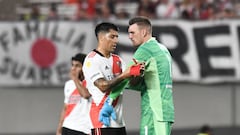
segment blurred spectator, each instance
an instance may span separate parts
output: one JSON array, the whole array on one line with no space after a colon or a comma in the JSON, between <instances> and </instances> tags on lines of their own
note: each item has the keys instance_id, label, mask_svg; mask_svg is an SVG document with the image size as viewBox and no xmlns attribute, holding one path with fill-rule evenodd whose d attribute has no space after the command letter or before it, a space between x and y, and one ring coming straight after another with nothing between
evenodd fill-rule
<instances>
[{"instance_id":1,"label":"blurred spectator","mask_svg":"<svg viewBox=\"0 0 240 135\"><path fill-rule=\"evenodd\" d=\"M232 9L234 8L225 8L220 16L220 18L225 19L229 19L236 18L236 15L234 10Z\"/></svg>"},{"instance_id":2,"label":"blurred spectator","mask_svg":"<svg viewBox=\"0 0 240 135\"><path fill-rule=\"evenodd\" d=\"M200 19L203 20L211 20L216 18L215 15L215 9L214 4L210 3L209 2L206 6L206 9L202 10L200 14Z\"/></svg>"},{"instance_id":3,"label":"blurred spectator","mask_svg":"<svg viewBox=\"0 0 240 135\"><path fill-rule=\"evenodd\" d=\"M58 20L59 18L56 6L55 4L51 4L51 6L49 10L48 17L47 15L47 20Z\"/></svg>"},{"instance_id":4,"label":"blurred spectator","mask_svg":"<svg viewBox=\"0 0 240 135\"><path fill-rule=\"evenodd\" d=\"M221 0L218 4L219 13L217 14L217 18L220 19L229 19L238 17L236 15L235 9L231 1L229 0Z\"/></svg>"},{"instance_id":5,"label":"blurred spectator","mask_svg":"<svg viewBox=\"0 0 240 135\"><path fill-rule=\"evenodd\" d=\"M113 0L105 0L108 7L109 7L111 15L112 14L116 14L115 9L115 3L117 3Z\"/></svg>"},{"instance_id":6,"label":"blurred spectator","mask_svg":"<svg viewBox=\"0 0 240 135\"><path fill-rule=\"evenodd\" d=\"M196 135L213 135L213 132L210 126L208 125L203 125L200 129L199 133Z\"/></svg>"},{"instance_id":7,"label":"blurred spectator","mask_svg":"<svg viewBox=\"0 0 240 135\"><path fill-rule=\"evenodd\" d=\"M78 3L74 3L77 4L78 7L76 12L73 18L73 20L91 20L95 18L96 16L96 6L95 8L97 1L98 0L74 0Z\"/></svg>"},{"instance_id":8,"label":"blurred spectator","mask_svg":"<svg viewBox=\"0 0 240 135\"><path fill-rule=\"evenodd\" d=\"M66 4L75 4L79 1L77 0L64 0L62 1Z\"/></svg>"},{"instance_id":9,"label":"blurred spectator","mask_svg":"<svg viewBox=\"0 0 240 135\"><path fill-rule=\"evenodd\" d=\"M152 2L154 1L148 0L141 0L139 4L138 11L137 10L137 15L141 16L145 16L149 18L154 18L156 17L155 10L156 7L156 3Z\"/></svg>"},{"instance_id":10,"label":"blurred spectator","mask_svg":"<svg viewBox=\"0 0 240 135\"><path fill-rule=\"evenodd\" d=\"M157 6L156 9L156 14L158 18L169 19L173 19L180 18L180 14L179 10L180 11L178 3L178 1L162 0L161 1Z\"/></svg>"},{"instance_id":11,"label":"blurred spectator","mask_svg":"<svg viewBox=\"0 0 240 135\"><path fill-rule=\"evenodd\" d=\"M39 7L42 4L37 4L31 5L31 12L29 13L19 14L21 20L55 20L64 19L65 15L61 14L61 11L57 12L57 4L75 4L73 10L71 9L74 14L69 17L68 15L66 19L77 20L108 20L123 19L127 19L133 16L144 16L148 17L152 19L176 19L199 20L226 19L240 18L240 1L232 0L62 0L62 3L55 3L56 5L51 5L47 15L44 11L45 5L41 8L43 13L41 14ZM27 7L22 7L30 9L28 4Z\"/></svg>"},{"instance_id":12,"label":"blurred spectator","mask_svg":"<svg viewBox=\"0 0 240 135\"><path fill-rule=\"evenodd\" d=\"M96 19L101 20L103 20L112 21L116 19L116 17L113 13L112 15L109 5L107 3L103 3L100 8L99 15L98 13L98 18Z\"/></svg>"},{"instance_id":13,"label":"blurred spectator","mask_svg":"<svg viewBox=\"0 0 240 135\"><path fill-rule=\"evenodd\" d=\"M238 2L236 2L235 6L236 14L236 15L239 19L240 15L240 1Z\"/></svg>"},{"instance_id":14,"label":"blurred spectator","mask_svg":"<svg viewBox=\"0 0 240 135\"><path fill-rule=\"evenodd\" d=\"M181 13L180 17L183 19L193 19L193 3L192 5L191 0L183 0L180 5L179 10L180 8L180 15Z\"/></svg>"},{"instance_id":15,"label":"blurred spectator","mask_svg":"<svg viewBox=\"0 0 240 135\"><path fill-rule=\"evenodd\" d=\"M207 0L193 0L193 7L194 5L193 10L193 19L198 20L206 20L206 15L205 15L207 12L208 3Z\"/></svg>"},{"instance_id":16,"label":"blurred spectator","mask_svg":"<svg viewBox=\"0 0 240 135\"><path fill-rule=\"evenodd\" d=\"M139 2L136 2L132 0L129 2L127 2L123 0L116 0L115 3L115 12L116 18L121 19L128 19L133 16L136 16L137 15L137 11L139 6Z\"/></svg>"},{"instance_id":17,"label":"blurred spectator","mask_svg":"<svg viewBox=\"0 0 240 135\"><path fill-rule=\"evenodd\" d=\"M130 17L128 12L126 11L124 10L126 9L120 9L120 10L116 12L116 18L119 19L128 19Z\"/></svg>"},{"instance_id":18,"label":"blurred spectator","mask_svg":"<svg viewBox=\"0 0 240 135\"><path fill-rule=\"evenodd\" d=\"M38 6L38 5L33 4L32 6L31 4L31 12L29 14L25 15L24 20L28 20L29 22L29 20L34 21L42 21L46 19L45 16L41 15L40 10Z\"/></svg>"}]
</instances>

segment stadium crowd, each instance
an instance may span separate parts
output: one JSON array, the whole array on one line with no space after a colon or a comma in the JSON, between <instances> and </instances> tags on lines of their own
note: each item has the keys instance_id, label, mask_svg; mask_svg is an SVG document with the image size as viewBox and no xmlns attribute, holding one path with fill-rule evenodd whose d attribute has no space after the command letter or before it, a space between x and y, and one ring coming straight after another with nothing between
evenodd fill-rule
<instances>
[{"instance_id":1,"label":"stadium crowd","mask_svg":"<svg viewBox=\"0 0 240 135\"><path fill-rule=\"evenodd\" d=\"M108 20L112 21L120 19L128 19L133 16L139 15L148 17L152 19L175 19L198 20L203 20L226 19L235 19L240 17L240 0L62 0L62 3L48 3L48 13L42 14L40 9L41 5L35 3L30 5L31 11L27 14L23 14L18 18L21 20L37 19L42 20L72 20L76 21L89 20L97 20L99 19L104 20ZM63 4L69 6L75 6L74 10L72 10L72 14L68 15L61 13L58 8L59 4Z\"/></svg>"}]
</instances>

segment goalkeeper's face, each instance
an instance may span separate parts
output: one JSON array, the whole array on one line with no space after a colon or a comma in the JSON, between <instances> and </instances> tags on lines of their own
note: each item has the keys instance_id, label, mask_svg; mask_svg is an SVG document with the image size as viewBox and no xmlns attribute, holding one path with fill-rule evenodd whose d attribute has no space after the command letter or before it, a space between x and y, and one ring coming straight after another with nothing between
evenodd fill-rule
<instances>
[{"instance_id":1,"label":"goalkeeper's face","mask_svg":"<svg viewBox=\"0 0 240 135\"><path fill-rule=\"evenodd\" d=\"M145 34L143 30L139 28L140 27L136 24L133 24L129 26L128 30L129 36L129 38L132 42L133 46L137 46L136 47L142 44L143 42L144 44L144 34Z\"/></svg>"}]
</instances>

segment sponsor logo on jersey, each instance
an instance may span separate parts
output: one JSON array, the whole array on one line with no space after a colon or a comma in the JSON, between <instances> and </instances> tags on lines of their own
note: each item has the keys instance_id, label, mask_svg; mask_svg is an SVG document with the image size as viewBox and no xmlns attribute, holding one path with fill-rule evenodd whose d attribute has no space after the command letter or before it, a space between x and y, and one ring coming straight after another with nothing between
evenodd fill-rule
<instances>
[{"instance_id":1,"label":"sponsor logo on jersey","mask_svg":"<svg viewBox=\"0 0 240 135\"><path fill-rule=\"evenodd\" d=\"M111 68L106 65L105 68L105 70L109 70Z\"/></svg>"}]
</instances>

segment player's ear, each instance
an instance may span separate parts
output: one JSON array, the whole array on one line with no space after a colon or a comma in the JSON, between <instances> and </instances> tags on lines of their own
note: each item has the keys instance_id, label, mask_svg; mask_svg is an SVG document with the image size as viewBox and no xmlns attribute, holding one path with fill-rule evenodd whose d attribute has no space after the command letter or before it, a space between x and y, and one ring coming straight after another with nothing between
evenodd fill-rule
<instances>
[{"instance_id":1,"label":"player's ear","mask_svg":"<svg viewBox=\"0 0 240 135\"><path fill-rule=\"evenodd\" d=\"M140 33L141 31L141 36L144 37L144 30L142 28L141 30Z\"/></svg>"},{"instance_id":2,"label":"player's ear","mask_svg":"<svg viewBox=\"0 0 240 135\"><path fill-rule=\"evenodd\" d=\"M143 33L143 37L146 37L147 35L147 30L145 29L142 30Z\"/></svg>"},{"instance_id":3,"label":"player's ear","mask_svg":"<svg viewBox=\"0 0 240 135\"><path fill-rule=\"evenodd\" d=\"M103 40L104 36L101 32L98 36L99 43L100 41L101 43L104 39Z\"/></svg>"}]
</instances>

